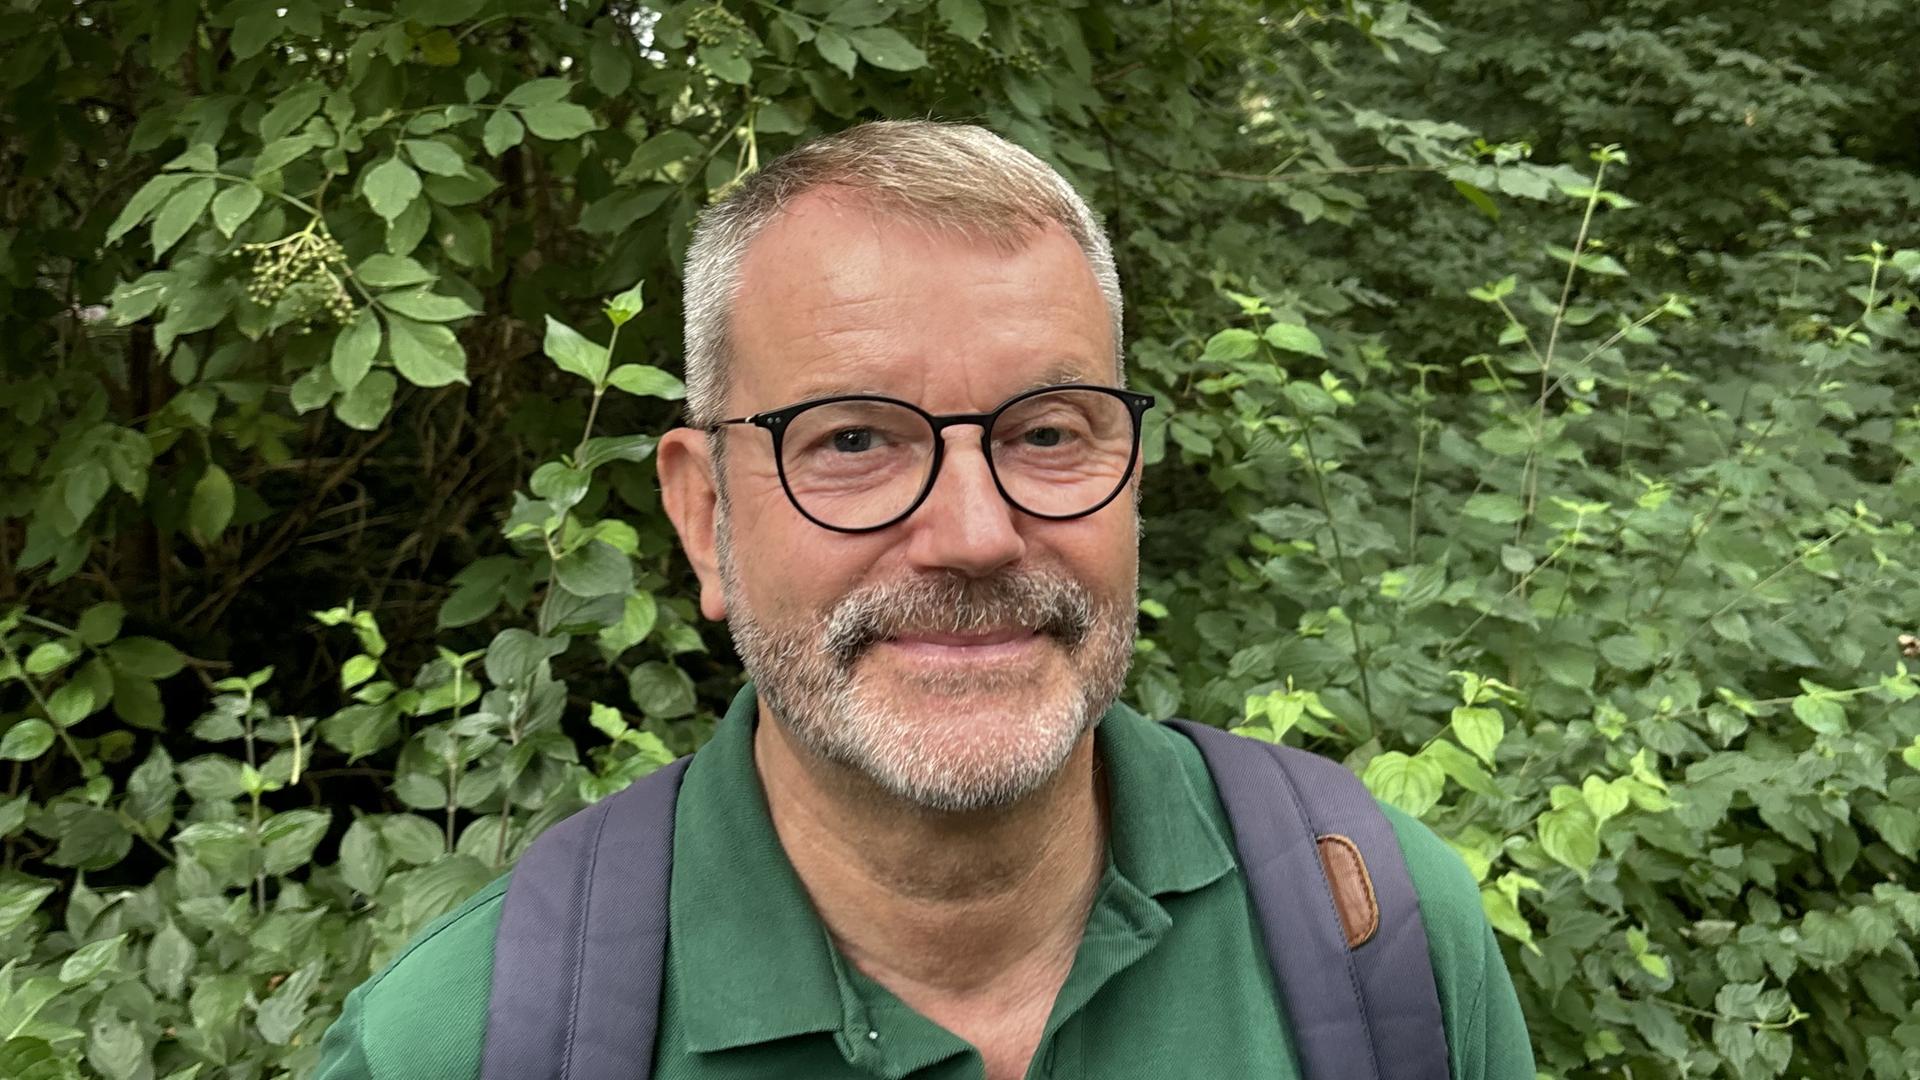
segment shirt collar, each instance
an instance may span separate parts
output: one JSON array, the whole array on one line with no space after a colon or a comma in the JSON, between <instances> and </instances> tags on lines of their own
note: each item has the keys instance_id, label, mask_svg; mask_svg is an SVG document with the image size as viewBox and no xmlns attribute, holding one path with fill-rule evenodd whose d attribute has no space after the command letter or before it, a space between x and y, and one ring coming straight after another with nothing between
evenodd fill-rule
<instances>
[{"instance_id":1,"label":"shirt collar","mask_svg":"<svg viewBox=\"0 0 1920 1080\"><path fill-rule=\"evenodd\" d=\"M750 684L743 688L685 774L677 808L670 896L670 963L689 1050L709 1052L811 1033L839 1031L848 1021L845 980L837 974L835 949L777 838L752 755L757 698ZM1180 733L1117 703L1097 725L1097 760L1107 780L1111 867L1144 897L1196 890L1226 875L1235 866L1231 848L1201 801L1214 796L1198 752L1180 753Z\"/></svg>"}]
</instances>

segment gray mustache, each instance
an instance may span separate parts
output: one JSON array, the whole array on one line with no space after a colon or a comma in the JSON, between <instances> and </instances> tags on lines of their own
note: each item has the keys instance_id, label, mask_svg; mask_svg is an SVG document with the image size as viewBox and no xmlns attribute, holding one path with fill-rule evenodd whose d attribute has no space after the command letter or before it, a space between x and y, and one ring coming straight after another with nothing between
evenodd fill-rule
<instances>
[{"instance_id":1,"label":"gray mustache","mask_svg":"<svg viewBox=\"0 0 1920 1080\"><path fill-rule=\"evenodd\" d=\"M828 653L845 668L878 641L910 633L972 633L1005 626L1032 626L1071 649L1080 647L1090 633L1097 615L1091 591L1062 575L1035 570L975 579L949 573L866 587L845 597L828 616L823 645Z\"/></svg>"}]
</instances>

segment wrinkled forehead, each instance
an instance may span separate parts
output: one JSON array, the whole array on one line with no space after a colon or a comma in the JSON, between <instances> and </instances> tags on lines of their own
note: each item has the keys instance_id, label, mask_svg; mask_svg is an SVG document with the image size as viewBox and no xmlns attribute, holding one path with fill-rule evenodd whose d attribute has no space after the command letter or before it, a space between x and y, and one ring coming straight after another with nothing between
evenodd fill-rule
<instances>
[{"instance_id":1,"label":"wrinkled forehead","mask_svg":"<svg viewBox=\"0 0 1920 1080\"><path fill-rule=\"evenodd\" d=\"M847 192L828 189L797 197L747 246L732 304L730 397L746 392L733 408L767 408L788 402L772 399L833 372L907 384L927 365L971 365L983 380L1021 366L1074 367L1082 378L1111 379L1114 349L1109 308L1083 250L1057 222L977 229L903 213ZM1033 372L1008 371L1009 378L1032 380Z\"/></svg>"}]
</instances>

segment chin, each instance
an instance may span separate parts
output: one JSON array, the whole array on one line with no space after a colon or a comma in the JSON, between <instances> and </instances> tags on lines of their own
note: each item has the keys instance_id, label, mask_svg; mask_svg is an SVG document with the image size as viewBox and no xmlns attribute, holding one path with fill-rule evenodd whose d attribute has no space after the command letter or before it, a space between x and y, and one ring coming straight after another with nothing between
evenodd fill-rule
<instances>
[{"instance_id":1,"label":"chin","mask_svg":"<svg viewBox=\"0 0 1920 1080\"><path fill-rule=\"evenodd\" d=\"M943 678L930 682L916 679L878 695L866 681L857 684L840 721L833 757L859 771L892 796L922 808L953 812L988 809L1012 804L1042 788L1056 776L1091 723L1079 688L1071 683L1021 680L1011 685L992 685L999 680L975 680L971 685Z\"/></svg>"}]
</instances>

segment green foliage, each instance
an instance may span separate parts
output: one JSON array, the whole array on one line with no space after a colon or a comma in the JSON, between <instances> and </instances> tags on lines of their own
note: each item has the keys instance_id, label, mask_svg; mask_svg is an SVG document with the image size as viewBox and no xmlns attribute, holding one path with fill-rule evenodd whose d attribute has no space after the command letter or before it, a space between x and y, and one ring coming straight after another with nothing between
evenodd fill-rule
<instances>
[{"instance_id":1,"label":"green foliage","mask_svg":"<svg viewBox=\"0 0 1920 1080\"><path fill-rule=\"evenodd\" d=\"M710 653L650 475L656 436L677 419L678 260L696 212L768 157L812 134L872 116L976 116L1056 164L1108 218L1129 292L1130 381L1161 399L1148 416L1142 623L1131 700L1334 754L1449 840L1483 885L1548 1075L1878 1076L1920 1073L1919 629L1920 369L1915 367L1912 106L1895 58L1914 34L1893 0L1848 5L1814 28L1794 9L1646 0L1606 11L1477 0L1314 7L1247 3L1022 5L974 0L536 6L505 0L276 5L89 2L0 18L0 122L23 150L0 158L0 335L0 663L0 1076L272 1076L305 1072L340 999L424 923L503 870L540 829L698 745L739 679L729 655Z\"/></svg>"}]
</instances>

